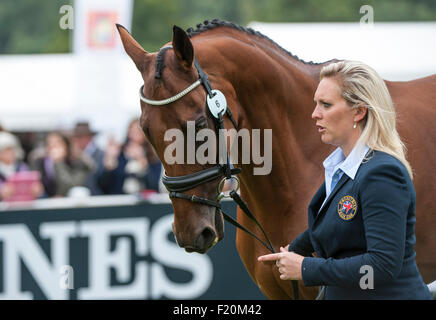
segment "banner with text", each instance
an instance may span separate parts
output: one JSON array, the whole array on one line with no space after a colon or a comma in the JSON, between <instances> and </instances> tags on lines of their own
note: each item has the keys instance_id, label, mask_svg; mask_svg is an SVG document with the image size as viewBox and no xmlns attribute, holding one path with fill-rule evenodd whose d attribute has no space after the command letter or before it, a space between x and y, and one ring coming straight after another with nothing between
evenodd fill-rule
<instances>
[{"instance_id":1,"label":"banner with text","mask_svg":"<svg viewBox=\"0 0 436 320\"><path fill-rule=\"evenodd\" d=\"M206 254L187 253L176 245L172 232L173 210L171 204L143 204L124 206L0 212L0 299L265 299L244 268L235 248L235 229L227 224L225 238ZM230 202L223 202L225 212L235 212L235 205Z\"/></svg>"}]
</instances>

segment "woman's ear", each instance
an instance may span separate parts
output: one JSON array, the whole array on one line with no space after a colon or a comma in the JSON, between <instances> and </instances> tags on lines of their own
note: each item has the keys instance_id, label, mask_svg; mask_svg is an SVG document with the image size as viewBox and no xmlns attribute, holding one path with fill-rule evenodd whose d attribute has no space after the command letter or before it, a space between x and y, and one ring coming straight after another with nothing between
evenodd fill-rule
<instances>
[{"instance_id":1,"label":"woman's ear","mask_svg":"<svg viewBox=\"0 0 436 320\"><path fill-rule=\"evenodd\" d=\"M366 118L366 117L368 110L367 106L363 104L359 104L355 109L354 122L357 123Z\"/></svg>"}]
</instances>

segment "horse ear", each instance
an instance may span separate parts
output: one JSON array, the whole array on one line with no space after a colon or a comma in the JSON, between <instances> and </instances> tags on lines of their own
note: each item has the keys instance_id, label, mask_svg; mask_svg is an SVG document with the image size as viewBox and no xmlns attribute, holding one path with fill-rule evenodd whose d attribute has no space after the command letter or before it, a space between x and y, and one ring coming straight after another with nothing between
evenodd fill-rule
<instances>
[{"instance_id":1,"label":"horse ear","mask_svg":"<svg viewBox=\"0 0 436 320\"><path fill-rule=\"evenodd\" d=\"M173 28L173 37L172 44L176 56L181 63L183 67L187 69L191 68L194 57L194 50L191 42L188 36L183 29L179 27L174 25Z\"/></svg>"},{"instance_id":2,"label":"horse ear","mask_svg":"<svg viewBox=\"0 0 436 320\"><path fill-rule=\"evenodd\" d=\"M148 54L141 46L131 35L126 28L119 24L115 24L120 35L121 40L124 48L126 52L130 57L133 61L140 72L144 71L148 63Z\"/></svg>"}]
</instances>

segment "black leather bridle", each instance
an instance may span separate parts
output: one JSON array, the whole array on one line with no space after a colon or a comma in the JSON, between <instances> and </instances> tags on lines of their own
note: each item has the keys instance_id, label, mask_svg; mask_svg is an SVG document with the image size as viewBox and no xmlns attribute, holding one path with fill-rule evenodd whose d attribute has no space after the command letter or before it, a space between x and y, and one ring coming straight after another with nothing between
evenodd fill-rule
<instances>
[{"instance_id":1,"label":"black leather bridle","mask_svg":"<svg viewBox=\"0 0 436 320\"><path fill-rule=\"evenodd\" d=\"M235 176L243 170L240 168L233 168L230 162L229 153L223 164L218 163L214 166L188 175L176 176L168 176L164 173L162 181L169 192L169 197L183 199L200 204L214 207L222 213L225 220L249 234L259 241L272 253L277 253L264 230L246 204L242 199L237 192L239 188L239 179ZM207 92L207 106L208 113L214 121L216 134L218 138L220 129L224 129L223 117L226 113L236 130L237 125L230 109L226 107L221 110L218 106L218 112L212 104L217 103L215 100L210 101L215 95L220 94L223 96L221 92L213 89L206 75L194 57L194 64L198 73L199 79L187 88L172 97L162 100L152 100L145 97L143 93L143 86L139 89L140 99L147 104L158 106L169 104L179 99L200 85L203 85ZM249 218L254 221L255 224L263 234L266 240L260 239L257 235L240 224L234 218L222 211L220 202L225 195L220 191L224 180L234 178L237 180L238 186L235 190L230 191L229 195ZM222 178L218 186L217 195L217 199L209 199L183 193L202 184L219 179ZM298 288L298 281L292 280L295 301L299 299ZM168 47L173 48L170 44Z\"/></svg>"},{"instance_id":2,"label":"black leather bridle","mask_svg":"<svg viewBox=\"0 0 436 320\"><path fill-rule=\"evenodd\" d=\"M226 157L221 165L218 160L216 165L212 167L191 174L180 176L168 176L165 172L161 180L169 192L170 198L179 198L189 200L198 203L221 208L219 195L217 201L183 193L183 192L194 188L204 183L216 180L220 178L226 179L230 179L242 171L240 168L233 168L230 162L228 152ZM143 93L143 85L140 89L140 99L146 103L153 105L165 105L173 102L179 99L194 89L202 83L207 92L207 96L212 99L219 91L212 88L207 76L198 63L196 59L193 60L198 73L199 79L186 89L170 98L162 100L151 100L146 98ZM214 120L216 135L219 136L219 130L224 128L223 120L224 112L230 119L236 130L237 125L230 109L226 108L215 115L211 113L211 107L207 107L209 116ZM170 44L168 47L171 48Z\"/></svg>"}]
</instances>

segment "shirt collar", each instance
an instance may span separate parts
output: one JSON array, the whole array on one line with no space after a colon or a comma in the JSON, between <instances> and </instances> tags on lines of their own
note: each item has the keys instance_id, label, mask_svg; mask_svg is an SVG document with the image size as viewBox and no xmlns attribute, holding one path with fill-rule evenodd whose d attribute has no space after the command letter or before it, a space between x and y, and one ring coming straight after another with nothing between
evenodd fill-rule
<instances>
[{"instance_id":1,"label":"shirt collar","mask_svg":"<svg viewBox=\"0 0 436 320\"><path fill-rule=\"evenodd\" d=\"M331 177L337 169L340 169L352 179L354 180L356 174L359 168L362 161L369 150L369 147L365 144L357 143L354 147L350 153L347 158L340 147L334 151L324 160L323 164L327 174L327 171Z\"/></svg>"},{"instance_id":2,"label":"shirt collar","mask_svg":"<svg viewBox=\"0 0 436 320\"><path fill-rule=\"evenodd\" d=\"M85 148L84 151L88 153L89 154L93 154L97 148L97 147L93 140L91 140Z\"/></svg>"}]
</instances>

